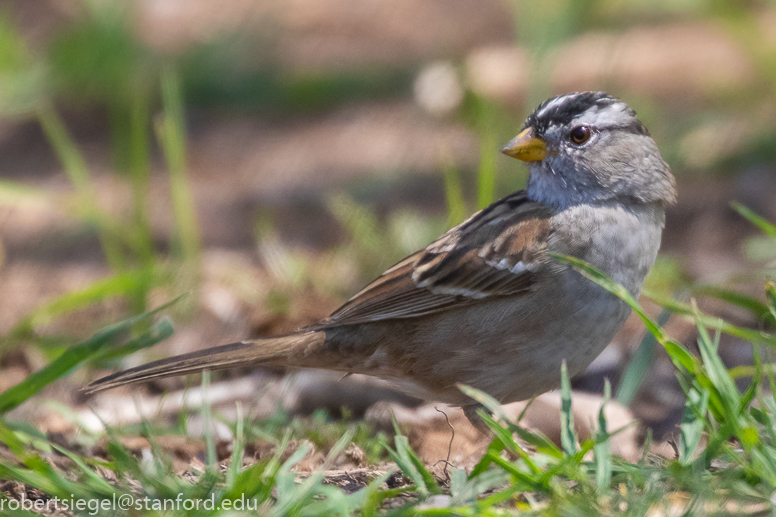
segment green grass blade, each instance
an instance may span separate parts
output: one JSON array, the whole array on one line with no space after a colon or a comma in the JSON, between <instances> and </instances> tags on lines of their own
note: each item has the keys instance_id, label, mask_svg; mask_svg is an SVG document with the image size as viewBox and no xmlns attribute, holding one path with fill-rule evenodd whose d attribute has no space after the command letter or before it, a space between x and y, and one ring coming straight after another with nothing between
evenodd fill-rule
<instances>
[{"instance_id":1,"label":"green grass blade","mask_svg":"<svg viewBox=\"0 0 776 517\"><path fill-rule=\"evenodd\" d=\"M63 354L41 370L32 374L23 381L0 394L0 414L8 412L39 392L49 384L71 372L74 367L97 354L103 347L114 344L120 340L123 334L136 324L149 318L154 314L168 307L177 301L177 299L154 310L128 319L102 330L89 339L69 348ZM149 345L158 342L147 334L138 339ZM160 335L165 335L163 331Z\"/></svg>"},{"instance_id":2,"label":"green grass blade","mask_svg":"<svg viewBox=\"0 0 776 517\"><path fill-rule=\"evenodd\" d=\"M584 460L586 455L594 449L594 441L589 439L583 442L580 446L580 450L574 454L565 456L555 464L547 467L539 481L539 482L545 485L549 485L552 479L559 475L565 475L573 479L583 479L586 474L586 471L580 471L579 466Z\"/></svg>"},{"instance_id":3,"label":"green grass blade","mask_svg":"<svg viewBox=\"0 0 776 517\"><path fill-rule=\"evenodd\" d=\"M448 472L449 476L449 488L451 497L456 497L460 495L461 491L466 484L468 480L468 475L464 469L454 467L450 467Z\"/></svg>"},{"instance_id":4,"label":"green grass blade","mask_svg":"<svg viewBox=\"0 0 776 517\"><path fill-rule=\"evenodd\" d=\"M705 285L692 288L692 293L697 296L707 296L712 297L742 308L750 312L759 320L770 314L768 306L755 298L732 290L717 286L711 285Z\"/></svg>"},{"instance_id":5,"label":"green grass blade","mask_svg":"<svg viewBox=\"0 0 776 517\"><path fill-rule=\"evenodd\" d=\"M480 409L478 413L490 430L495 434L496 438L510 450L514 454L522 458L531 470L536 474L540 473L541 469L533 462L529 454L513 439L511 430L503 427L493 419L490 415Z\"/></svg>"},{"instance_id":6,"label":"green grass blade","mask_svg":"<svg viewBox=\"0 0 776 517\"><path fill-rule=\"evenodd\" d=\"M53 106L44 103L38 110L38 119L47 138L62 164L64 169L78 196L78 203L87 215L87 220L98 228L99 238L108 263L114 270L119 271L125 269L126 263L120 244L102 222L108 219L101 212L96 202L98 198L96 190L84 158Z\"/></svg>"},{"instance_id":7,"label":"green grass blade","mask_svg":"<svg viewBox=\"0 0 776 517\"><path fill-rule=\"evenodd\" d=\"M3 479L12 479L36 488L50 495L64 494L66 492L60 489L59 485L51 480L48 476L36 471L15 466L5 460L0 460L0 477Z\"/></svg>"},{"instance_id":8,"label":"green grass blade","mask_svg":"<svg viewBox=\"0 0 776 517\"><path fill-rule=\"evenodd\" d=\"M513 485L501 491L491 495L477 502L469 515L480 517L500 517L505 515L499 507L506 505L508 500L518 497L520 492L525 492L521 486L517 485ZM467 514L455 512L449 515L456 517L462 516Z\"/></svg>"},{"instance_id":9,"label":"green grass blade","mask_svg":"<svg viewBox=\"0 0 776 517\"><path fill-rule=\"evenodd\" d=\"M461 391L487 409L502 422L506 423L510 431L516 434L527 443L536 447L538 451L560 459L564 454L551 440L537 432L531 432L511 422L498 401L486 393L471 387L461 384L457 385Z\"/></svg>"},{"instance_id":10,"label":"green grass blade","mask_svg":"<svg viewBox=\"0 0 776 517\"><path fill-rule=\"evenodd\" d=\"M441 489L432 475L426 468L423 462L412 449L407 438L403 436L397 438L396 442L397 452L406 457L410 460L423 479L424 484L427 488L430 494L434 495L442 493Z\"/></svg>"},{"instance_id":11,"label":"green grass blade","mask_svg":"<svg viewBox=\"0 0 776 517\"><path fill-rule=\"evenodd\" d=\"M765 235L772 238L776 238L776 226L760 216L754 213L753 211L741 204L736 202L731 203L732 208L754 225L760 229Z\"/></svg>"},{"instance_id":12,"label":"green grass blade","mask_svg":"<svg viewBox=\"0 0 776 517\"><path fill-rule=\"evenodd\" d=\"M505 460L498 456L491 456L490 458L491 462L499 466L507 473L513 477L515 481L524 483L527 490L542 492L547 492L548 490L544 485L538 482L531 476L519 470L519 468L513 464Z\"/></svg>"},{"instance_id":13,"label":"green grass blade","mask_svg":"<svg viewBox=\"0 0 776 517\"><path fill-rule=\"evenodd\" d=\"M202 373L201 385L202 383L202 396L201 417L203 422L206 445L206 458L208 467L212 468L216 465L217 459L213 422L209 395L210 379L210 372L206 370Z\"/></svg>"},{"instance_id":14,"label":"green grass blade","mask_svg":"<svg viewBox=\"0 0 776 517\"><path fill-rule=\"evenodd\" d=\"M776 346L776 337L772 334L762 331L742 328L731 324L719 318L700 313L698 316L700 322L705 326L742 339L772 346ZM676 314L687 316L694 320L694 312L691 306L650 292L646 292L643 294L665 308Z\"/></svg>"},{"instance_id":15,"label":"green grass blade","mask_svg":"<svg viewBox=\"0 0 776 517\"><path fill-rule=\"evenodd\" d=\"M135 235L135 250L142 263L149 267L154 261L154 245L150 223L148 201L150 190L150 166L149 125L149 96L145 88L138 88L131 93L131 102L128 127L129 131L129 170L131 178L133 209L132 220L132 228Z\"/></svg>"},{"instance_id":16,"label":"green grass blade","mask_svg":"<svg viewBox=\"0 0 776 517\"><path fill-rule=\"evenodd\" d=\"M33 333L34 327L48 324L56 317L78 310L114 297L124 296L138 289L140 285L148 285L163 281L164 274L154 270L140 270L119 273L107 278L96 281L82 289L65 294L46 304L39 307L19 321L8 335L8 341L12 343L15 339L24 338Z\"/></svg>"},{"instance_id":17,"label":"green grass blade","mask_svg":"<svg viewBox=\"0 0 776 517\"><path fill-rule=\"evenodd\" d=\"M594 449L594 453L596 472L596 485L599 491L608 489L612 481L612 458L610 436L607 429L607 423L605 413L605 407L611 396L611 386L607 378L605 383L602 403L598 415L598 428L596 434Z\"/></svg>"},{"instance_id":18,"label":"green grass blade","mask_svg":"<svg viewBox=\"0 0 776 517\"><path fill-rule=\"evenodd\" d=\"M453 469L452 472L458 472L462 474L458 482L463 482L463 485L459 487L453 493L452 480L455 476L451 474L451 494L453 497L450 503L452 507L458 506L475 501L479 495L497 486L502 485L507 481L507 474L502 470L493 469L476 476L467 479L465 471L458 469Z\"/></svg>"},{"instance_id":19,"label":"green grass blade","mask_svg":"<svg viewBox=\"0 0 776 517\"><path fill-rule=\"evenodd\" d=\"M8 480L14 480L39 489L48 495L71 498L75 493L77 497L91 497L113 492L110 487L108 492L102 491L107 483L96 484L95 480L89 480L85 483L75 482L57 472L47 458L25 448L25 444L30 444L34 447L43 450L48 455L53 451L49 443L44 439L29 435L17 429L13 429L0 422L0 442L8 446L14 453L16 457L10 460L6 457L0 458L0 478Z\"/></svg>"},{"instance_id":20,"label":"green grass blade","mask_svg":"<svg viewBox=\"0 0 776 517\"><path fill-rule=\"evenodd\" d=\"M42 325L48 323L53 317L84 308L95 303L101 302L110 298L124 295L135 289L141 284L151 284L159 280L161 275L152 269L143 269L114 275L110 277L96 281L82 289L68 293L36 310L31 316L35 325Z\"/></svg>"},{"instance_id":21,"label":"green grass blade","mask_svg":"<svg viewBox=\"0 0 776 517\"><path fill-rule=\"evenodd\" d=\"M772 281L768 281L765 286L766 304L769 312L775 321L776 319L776 284Z\"/></svg>"},{"instance_id":22,"label":"green grass blade","mask_svg":"<svg viewBox=\"0 0 776 517\"><path fill-rule=\"evenodd\" d=\"M447 202L448 222L448 226L453 227L459 224L466 218L467 210L463 194L463 190L461 185L459 172L452 163L443 165L445 197Z\"/></svg>"},{"instance_id":23,"label":"green grass blade","mask_svg":"<svg viewBox=\"0 0 776 517\"><path fill-rule=\"evenodd\" d=\"M395 497L404 492L404 488L383 490L382 486L390 477L395 472L389 470L372 481L365 487L352 495L356 501L356 505L360 511L362 517L375 517L381 509L381 505L384 500L389 497Z\"/></svg>"},{"instance_id":24,"label":"green grass blade","mask_svg":"<svg viewBox=\"0 0 776 517\"><path fill-rule=\"evenodd\" d=\"M469 475L469 480L476 477L487 471L491 464L490 458L493 456L497 456L504 450L505 446L502 441L496 438L489 445L486 453L477 464Z\"/></svg>"},{"instance_id":25,"label":"green grass blade","mask_svg":"<svg viewBox=\"0 0 776 517\"><path fill-rule=\"evenodd\" d=\"M19 207L32 208L40 210L50 210L54 208L49 194L43 190L30 187L22 183L6 180L0 180L0 205Z\"/></svg>"},{"instance_id":26,"label":"green grass blade","mask_svg":"<svg viewBox=\"0 0 776 517\"><path fill-rule=\"evenodd\" d=\"M147 332L116 348L111 348L103 349L96 353L92 359L97 360L106 360L124 357L132 354L138 351L155 345L173 335L174 331L173 325L170 319L166 317L162 317L151 326Z\"/></svg>"},{"instance_id":27,"label":"green grass blade","mask_svg":"<svg viewBox=\"0 0 776 517\"><path fill-rule=\"evenodd\" d=\"M622 375L620 384L617 391L616 400L627 407L631 402L643 383L648 369L651 365L653 360L657 341L652 333L646 332L639 346L631 359ZM665 310L658 316L657 325L662 328L667 322L670 316L669 312Z\"/></svg>"},{"instance_id":28,"label":"green grass blade","mask_svg":"<svg viewBox=\"0 0 776 517\"><path fill-rule=\"evenodd\" d=\"M337 506L337 502L345 500L339 498L340 493L322 485L324 475L336 458L352 440L355 431L349 428L330 450L323 464L311 475L300 484L295 483L294 473L281 469L294 477L289 478L292 484L284 497L278 497L278 504L270 514L280 516L299 513L305 505L314 504L314 498L320 494L332 503L326 506ZM338 497L339 501L331 500ZM320 513L331 513L328 511ZM305 453L309 452L309 448Z\"/></svg>"},{"instance_id":29,"label":"green grass blade","mask_svg":"<svg viewBox=\"0 0 776 517\"><path fill-rule=\"evenodd\" d=\"M568 456L574 455L578 449L578 440L574 425L574 420L572 408L571 386L566 363L564 359L561 368L561 411L560 415L561 421L561 443L563 449Z\"/></svg>"},{"instance_id":30,"label":"green grass blade","mask_svg":"<svg viewBox=\"0 0 776 517\"><path fill-rule=\"evenodd\" d=\"M508 420L507 415L505 414L501 405L497 400L487 393L472 387L459 383L457 386L464 394L480 404L481 405L486 408L500 419L505 421Z\"/></svg>"},{"instance_id":31,"label":"green grass blade","mask_svg":"<svg viewBox=\"0 0 776 517\"><path fill-rule=\"evenodd\" d=\"M434 479L417 456L412 450L406 437L398 433L394 439L396 450L391 449L389 446L385 445L386 450L400 469L415 485L418 492L424 497L433 494L440 494L441 490Z\"/></svg>"},{"instance_id":32,"label":"green grass blade","mask_svg":"<svg viewBox=\"0 0 776 517\"><path fill-rule=\"evenodd\" d=\"M201 249L200 234L193 197L187 176L185 123L183 102L180 82L174 70L170 68L164 70L162 77L163 116L157 129L158 139L163 150L170 180L172 202L176 225L178 246L181 259L191 268L191 275L195 275ZM194 277L188 279L194 282Z\"/></svg>"},{"instance_id":33,"label":"green grass blade","mask_svg":"<svg viewBox=\"0 0 776 517\"><path fill-rule=\"evenodd\" d=\"M245 450L245 441L244 422L242 405L238 400L236 403L236 419L235 430L229 467L227 470L225 483L228 488L234 485L242 466Z\"/></svg>"},{"instance_id":34,"label":"green grass blade","mask_svg":"<svg viewBox=\"0 0 776 517\"><path fill-rule=\"evenodd\" d=\"M371 277L377 274L384 269L386 258L386 248L390 247L384 236L375 213L346 195L336 195L329 200L328 207L337 220L348 232L358 256L363 271Z\"/></svg>"},{"instance_id":35,"label":"green grass blade","mask_svg":"<svg viewBox=\"0 0 776 517\"><path fill-rule=\"evenodd\" d=\"M480 158L477 176L477 203L478 209L483 209L494 201L495 193L497 158L496 151L498 147L495 125L494 107L482 98L478 98L478 125L480 140Z\"/></svg>"},{"instance_id":36,"label":"green grass blade","mask_svg":"<svg viewBox=\"0 0 776 517\"><path fill-rule=\"evenodd\" d=\"M709 395L708 389L701 392L694 390L690 390L685 406L685 408L680 425L680 438L678 442L679 456L678 461L683 465L690 465L693 461L693 456L695 451L699 445L703 434L705 416L708 409Z\"/></svg>"},{"instance_id":37,"label":"green grass blade","mask_svg":"<svg viewBox=\"0 0 776 517\"><path fill-rule=\"evenodd\" d=\"M716 392L720 395L720 402L731 414L739 405L741 395L735 383L718 354L718 339L712 340L705 327L700 320L700 313L693 299L692 305L696 316L696 324L699 334L698 344L703 363L704 369Z\"/></svg>"},{"instance_id":38,"label":"green grass blade","mask_svg":"<svg viewBox=\"0 0 776 517\"><path fill-rule=\"evenodd\" d=\"M116 494L120 493L116 488L111 485L84 462L81 457L62 447L52 443L52 448L70 459L77 466L79 471L83 474L88 483L82 483L85 489L88 486L90 490L96 492L104 497L111 494Z\"/></svg>"}]
</instances>

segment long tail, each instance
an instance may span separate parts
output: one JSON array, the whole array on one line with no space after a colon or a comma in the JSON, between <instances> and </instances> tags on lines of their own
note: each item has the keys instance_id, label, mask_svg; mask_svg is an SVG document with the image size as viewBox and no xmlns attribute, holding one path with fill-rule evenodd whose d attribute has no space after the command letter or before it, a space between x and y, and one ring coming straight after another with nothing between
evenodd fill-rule
<instances>
[{"instance_id":1,"label":"long tail","mask_svg":"<svg viewBox=\"0 0 776 517\"><path fill-rule=\"evenodd\" d=\"M285 336L241 342L219 346L152 362L98 379L85 387L83 391L90 393L157 378L181 375L200 372L207 370L211 371L253 364L267 364L288 365L289 357L296 351L301 351L309 347L323 342L323 332L304 332Z\"/></svg>"}]
</instances>

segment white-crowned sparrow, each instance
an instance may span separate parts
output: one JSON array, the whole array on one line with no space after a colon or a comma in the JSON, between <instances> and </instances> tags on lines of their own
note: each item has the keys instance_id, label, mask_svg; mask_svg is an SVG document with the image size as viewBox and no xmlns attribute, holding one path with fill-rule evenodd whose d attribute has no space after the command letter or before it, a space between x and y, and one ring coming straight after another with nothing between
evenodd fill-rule
<instances>
[{"instance_id":1,"label":"white-crowned sparrow","mask_svg":"<svg viewBox=\"0 0 776 517\"><path fill-rule=\"evenodd\" d=\"M599 91L557 96L542 103L527 120L522 131L501 152L529 163L530 175L526 189L510 195L480 211L425 248L398 262L323 321L289 335L240 342L158 361L105 377L89 385L86 390L94 391L158 377L255 364L315 368L367 374L388 379L415 396L462 406L471 420L476 404L456 387L460 382L487 392L502 403L525 399L560 385L560 364L565 359L571 376L583 370L609 342L631 311L627 304L548 255L553 252L577 257L602 270L636 297L659 251L665 207L675 201L675 180L646 129L625 103Z\"/></svg>"}]
</instances>

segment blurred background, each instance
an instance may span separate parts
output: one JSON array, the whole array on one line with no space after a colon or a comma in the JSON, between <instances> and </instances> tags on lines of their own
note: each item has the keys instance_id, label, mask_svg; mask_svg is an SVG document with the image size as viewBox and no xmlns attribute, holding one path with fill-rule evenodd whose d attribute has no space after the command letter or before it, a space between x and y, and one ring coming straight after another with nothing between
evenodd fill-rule
<instances>
[{"instance_id":1,"label":"blurred background","mask_svg":"<svg viewBox=\"0 0 776 517\"><path fill-rule=\"evenodd\" d=\"M773 0L391 0L36 0L5 0L0 7L0 390L8 388L103 326L190 293L167 311L177 327L174 335L157 346L120 359L103 358L43 392L39 406L24 405L15 411L45 431L60 432L73 428L72 408L137 408L131 393L156 395L186 386L179 378L86 398L77 389L100 374L149 360L251 337L285 332L321 319L384 269L492 201L525 186L526 168L498 153L540 101L557 93L602 89L628 102L648 127L679 182L679 204L670 210L661 255L646 285L650 294L701 297L702 308L743 326L758 327L757 313L729 303L732 290L753 303L762 298L762 281L773 267L773 246L730 206L735 200L768 220L776 219L776 5ZM575 390L600 392L609 377L619 398L658 437L669 436L681 415L684 397L664 352L644 339L643 324L632 318L587 373L574 380ZM258 415L307 414L326 407L329 416L364 415L379 399L414 403L378 381L305 372L286 377L277 371L248 369L213 375L228 404L243 398ZM723 337L719 352L730 367L751 364L751 346ZM661 315L670 334L690 347L696 338L694 325ZM111 423L133 422L135 415L102 416ZM661 309L643 300L656 317Z\"/></svg>"}]
</instances>

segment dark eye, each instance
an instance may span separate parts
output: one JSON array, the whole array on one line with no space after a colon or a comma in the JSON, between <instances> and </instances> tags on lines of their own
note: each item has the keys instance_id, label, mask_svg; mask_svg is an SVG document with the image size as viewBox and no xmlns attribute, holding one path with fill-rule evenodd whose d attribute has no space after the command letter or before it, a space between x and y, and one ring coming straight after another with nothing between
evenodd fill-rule
<instances>
[{"instance_id":1,"label":"dark eye","mask_svg":"<svg viewBox=\"0 0 776 517\"><path fill-rule=\"evenodd\" d=\"M569 137L571 142L576 145L581 145L587 142L591 137L593 133L591 127L582 125L584 126L578 126L572 129L569 133Z\"/></svg>"}]
</instances>

